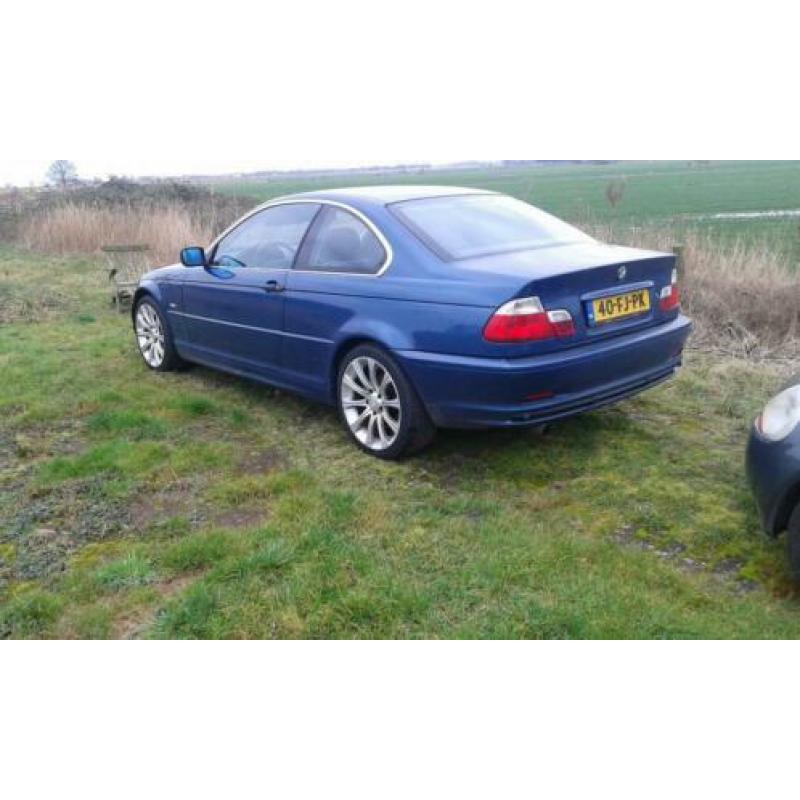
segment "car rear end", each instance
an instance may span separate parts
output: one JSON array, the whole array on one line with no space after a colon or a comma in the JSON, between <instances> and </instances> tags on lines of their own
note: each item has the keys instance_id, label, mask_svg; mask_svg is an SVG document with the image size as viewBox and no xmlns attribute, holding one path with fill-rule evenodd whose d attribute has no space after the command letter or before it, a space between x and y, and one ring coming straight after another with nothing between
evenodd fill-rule
<instances>
[{"instance_id":1,"label":"car rear end","mask_svg":"<svg viewBox=\"0 0 800 800\"><path fill-rule=\"evenodd\" d=\"M637 394L671 377L681 365L684 348L692 323L680 312L678 278L673 257L662 256L575 273L526 285L515 297L493 309L483 309L485 320L473 337L471 354L435 353L416 351L403 353L408 368L436 423L448 427L504 427L538 425L607 405ZM475 323L479 315L470 310Z\"/></svg>"},{"instance_id":2,"label":"car rear end","mask_svg":"<svg viewBox=\"0 0 800 800\"><path fill-rule=\"evenodd\" d=\"M401 356L434 421L442 427L506 427L538 425L607 405L639 393L671 377L679 367L692 323L681 314L679 277L673 255L602 245L570 228L559 235L575 237L575 241L556 241L505 252L490 252L460 259L440 250L441 296L447 298L447 280L458 282L461 297L465 281L474 287L474 304L456 311L444 303L438 312L446 319L452 315L452 324L443 321L437 347L405 351Z\"/></svg>"}]
</instances>

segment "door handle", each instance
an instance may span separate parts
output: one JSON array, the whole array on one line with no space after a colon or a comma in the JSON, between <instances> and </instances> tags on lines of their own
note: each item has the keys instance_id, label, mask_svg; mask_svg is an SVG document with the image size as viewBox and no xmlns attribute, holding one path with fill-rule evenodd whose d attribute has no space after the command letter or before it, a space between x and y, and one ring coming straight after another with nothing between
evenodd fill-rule
<instances>
[{"instance_id":1,"label":"door handle","mask_svg":"<svg viewBox=\"0 0 800 800\"><path fill-rule=\"evenodd\" d=\"M270 280L265 284L264 288L266 292L271 293L276 293L283 292L285 288L284 284L277 280Z\"/></svg>"}]
</instances>

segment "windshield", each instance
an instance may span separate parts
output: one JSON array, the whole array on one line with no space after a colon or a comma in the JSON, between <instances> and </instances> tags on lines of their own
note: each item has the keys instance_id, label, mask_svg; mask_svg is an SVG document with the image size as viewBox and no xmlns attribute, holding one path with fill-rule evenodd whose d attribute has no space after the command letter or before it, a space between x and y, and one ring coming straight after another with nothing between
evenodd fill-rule
<instances>
[{"instance_id":1,"label":"windshield","mask_svg":"<svg viewBox=\"0 0 800 800\"><path fill-rule=\"evenodd\" d=\"M421 239L445 260L457 260L514 251L564 244L592 241L590 237L572 226L549 214L508 196L487 194L422 199L393 204L390 209Z\"/></svg>"}]
</instances>

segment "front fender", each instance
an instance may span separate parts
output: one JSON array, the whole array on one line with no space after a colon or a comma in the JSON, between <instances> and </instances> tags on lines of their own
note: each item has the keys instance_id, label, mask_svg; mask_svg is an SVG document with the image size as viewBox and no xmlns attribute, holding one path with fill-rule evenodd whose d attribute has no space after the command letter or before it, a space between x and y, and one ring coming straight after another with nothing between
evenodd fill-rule
<instances>
[{"instance_id":1,"label":"front fender","mask_svg":"<svg viewBox=\"0 0 800 800\"><path fill-rule=\"evenodd\" d=\"M140 282L134 294L131 310L132 319L138 302L143 295L150 295L155 299L166 317L167 307L163 289L157 281L151 278L144 277Z\"/></svg>"},{"instance_id":2,"label":"front fender","mask_svg":"<svg viewBox=\"0 0 800 800\"><path fill-rule=\"evenodd\" d=\"M142 296L147 295L153 298L159 307L172 336L176 348L180 355L185 335L184 325L182 318L169 313L171 308L180 308L182 304L182 287L180 283L167 282L144 276L134 294L132 309L132 323L136 305Z\"/></svg>"},{"instance_id":3,"label":"front fender","mask_svg":"<svg viewBox=\"0 0 800 800\"><path fill-rule=\"evenodd\" d=\"M751 432L746 455L746 472L755 497L764 530L771 536L776 537L785 530L795 506L800 502L800 429L794 432L784 440L779 442L772 442L765 440L754 427Z\"/></svg>"}]
</instances>

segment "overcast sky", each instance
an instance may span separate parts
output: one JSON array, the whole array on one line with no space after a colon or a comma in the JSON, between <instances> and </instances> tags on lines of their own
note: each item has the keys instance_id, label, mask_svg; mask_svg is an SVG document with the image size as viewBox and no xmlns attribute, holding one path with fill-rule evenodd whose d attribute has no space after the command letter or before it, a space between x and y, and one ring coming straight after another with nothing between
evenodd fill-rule
<instances>
[{"instance_id":1,"label":"overcast sky","mask_svg":"<svg viewBox=\"0 0 800 800\"><path fill-rule=\"evenodd\" d=\"M723 49L710 60L703 25L719 26L718 8L691 2L691 26L670 6L653 26L649 7L635 1L617 21L603 4L559 2L526 14L518 1L502 0L487 5L407 0L402 13L369 1L279 4L280 9L234 0L223 5L155 0L117 4L76 0L69 3L23 3L7 3L8 32L0 49L4 118L0 133L0 185L41 183L52 157L70 156L82 177L193 174L492 158L716 158L797 158L796 109L792 101L796 30L791 18L746 10L726 15L726 34L713 42ZM674 52L679 41L680 57L653 58L653 52ZM87 47L64 32L75 30L91 42ZM698 76L714 81L711 94Z\"/></svg>"}]
</instances>

